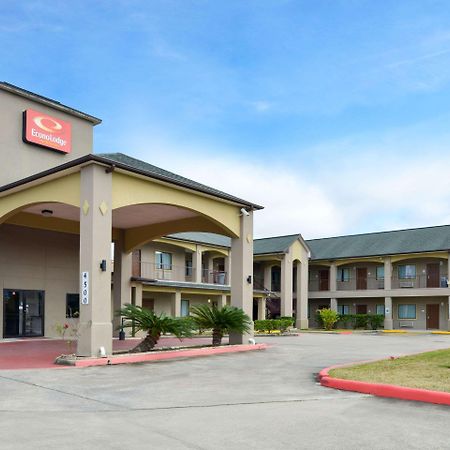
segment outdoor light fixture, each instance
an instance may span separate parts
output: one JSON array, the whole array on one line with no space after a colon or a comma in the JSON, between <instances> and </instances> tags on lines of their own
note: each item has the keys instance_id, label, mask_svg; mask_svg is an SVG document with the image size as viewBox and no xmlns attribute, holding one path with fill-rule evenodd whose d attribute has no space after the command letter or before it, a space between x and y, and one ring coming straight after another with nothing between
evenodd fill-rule
<instances>
[{"instance_id":1,"label":"outdoor light fixture","mask_svg":"<svg viewBox=\"0 0 450 450\"><path fill-rule=\"evenodd\" d=\"M106 272L106 260L102 260L100 264L100 268L102 272Z\"/></svg>"},{"instance_id":2,"label":"outdoor light fixture","mask_svg":"<svg viewBox=\"0 0 450 450\"><path fill-rule=\"evenodd\" d=\"M250 216L250 214L245 208L241 208L241 210L240 210L243 216Z\"/></svg>"},{"instance_id":3,"label":"outdoor light fixture","mask_svg":"<svg viewBox=\"0 0 450 450\"><path fill-rule=\"evenodd\" d=\"M250 274L247 278L247 283L250 284L252 283L252 277Z\"/></svg>"},{"instance_id":4,"label":"outdoor light fixture","mask_svg":"<svg viewBox=\"0 0 450 450\"><path fill-rule=\"evenodd\" d=\"M46 217L51 217L53 215L53 211L49 209L43 209L41 212L42 215Z\"/></svg>"}]
</instances>

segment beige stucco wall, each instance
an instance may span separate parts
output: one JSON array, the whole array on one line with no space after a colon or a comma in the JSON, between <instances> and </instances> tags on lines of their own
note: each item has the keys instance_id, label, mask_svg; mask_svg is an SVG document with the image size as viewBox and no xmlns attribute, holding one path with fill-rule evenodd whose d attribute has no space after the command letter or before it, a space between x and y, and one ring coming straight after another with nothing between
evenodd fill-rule
<instances>
[{"instance_id":1,"label":"beige stucco wall","mask_svg":"<svg viewBox=\"0 0 450 450\"><path fill-rule=\"evenodd\" d=\"M0 170L0 186L16 181L25 177L65 163L92 152L93 140L93 127L92 123L44 105L0 89L0 149L2 161L8 161L8 170ZM22 139L23 111L30 108L71 123L72 127L72 151L68 155L33 145L24 143Z\"/></svg>"},{"instance_id":2,"label":"beige stucco wall","mask_svg":"<svg viewBox=\"0 0 450 450\"><path fill-rule=\"evenodd\" d=\"M1 317L0 324L1 330L0 337L3 337L3 289L45 290L44 308L45 314L44 320L45 336L57 336L54 326L65 322L66 293L79 293L79 237L75 235L38 230L10 225L0 225L0 281L2 305L0 312Z\"/></svg>"}]
</instances>

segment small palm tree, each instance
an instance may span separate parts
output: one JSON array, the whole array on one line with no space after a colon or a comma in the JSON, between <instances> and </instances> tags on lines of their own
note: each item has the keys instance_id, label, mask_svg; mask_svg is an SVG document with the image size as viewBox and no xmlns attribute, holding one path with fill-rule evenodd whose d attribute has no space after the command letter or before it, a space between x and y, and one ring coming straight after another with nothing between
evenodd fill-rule
<instances>
[{"instance_id":1,"label":"small palm tree","mask_svg":"<svg viewBox=\"0 0 450 450\"><path fill-rule=\"evenodd\" d=\"M230 306L225 306L219 309L215 306L203 305L191 308L191 316L198 327L202 329L212 329L213 335L212 346L220 346L224 334L232 332L244 333L250 331L251 322L250 318L246 315L242 309Z\"/></svg>"},{"instance_id":2,"label":"small palm tree","mask_svg":"<svg viewBox=\"0 0 450 450\"><path fill-rule=\"evenodd\" d=\"M144 352L151 351L156 345L162 334L171 333L181 340L184 337L188 337L192 336L192 323L182 318L176 318L167 316L163 313L158 315L151 310L129 304L126 304L117 314L125 319L123 326L125 328L134 327L136 331L143 331L147 333L146 337L135 347L130 352Z\"/></svg>"}]
</instances>

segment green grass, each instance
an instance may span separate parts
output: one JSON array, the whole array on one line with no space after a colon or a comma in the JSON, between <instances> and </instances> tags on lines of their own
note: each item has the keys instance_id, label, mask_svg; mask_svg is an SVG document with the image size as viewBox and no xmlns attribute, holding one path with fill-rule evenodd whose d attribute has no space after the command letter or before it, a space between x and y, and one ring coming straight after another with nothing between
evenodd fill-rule
<instances>
[{"instance_id":1,"label":"green grass","mask_svg":"<svg viewBox=\"0 0 450 450\"><path fill-rule=\"evenodd\" d=\"M329 372L332 377L362 381L395 385L441 391L450 392L450 349L446 349L409 356L391 359L344 368L333 369Z\"/></svg>"}]
</instances>

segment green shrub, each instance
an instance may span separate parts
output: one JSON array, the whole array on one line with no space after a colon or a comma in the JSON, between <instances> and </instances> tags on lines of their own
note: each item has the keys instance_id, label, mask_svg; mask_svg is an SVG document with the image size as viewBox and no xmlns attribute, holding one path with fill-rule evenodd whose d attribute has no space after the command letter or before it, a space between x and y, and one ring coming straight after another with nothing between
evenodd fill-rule
<instances>
[{"instance_id":1,"label":"green shrub","mask_svg":"<svg viewBox=\"0 0 450 450\"><path fill-rule=\"evenodd\" d=\"M294 319L290 317L286 317L288 318L281 318L278 320L279 324L279 328L278 328L281 332L282 333L286 332L289 328L293 326L294 322Z\"/></svg>"},{"instance_id":2,"label":"green shrub","mask_svg":"<svg viewBox=\"0 0 450 450\"><path fill-rule=\"evenodd\" d=\"M260 332L266 332L270 334L275 330L279 330L283 333L287 331L289 327L293 326L294 319L290 317L288 318L275 319L255 320L254 323L254 327L255 331Z\"/></svg>"},{"instance_id":3,"label":"green shrub","mask_svg":"<svg viewBox=\"0 0 450 450\"><path fill-rule=\"evenodd\" d=\"M365 329L367 328L368 322L368 315L366 314L356 314L352 316L354 317L354 319L353 328L356 329L360 328Z\"/></svg>"},{"instance_id":4,"label":"green shrub","mask_svg":"<svg viewBox=\"0 0 450 450\"><path fill-rule=\"evenodd\" d=\"M327 308L325 309L320 309L319 314L323 324L323 328L328 331L333 329L334 325L335 326L339 319L339 314L335 311Z\"/></svg>"},{"instance_id":5,"label":"green shrub","mask_svg":"<svg viewBox=\"0 0 450 450\"><path fill-rule=\"evenodd\" d=\"M371 328L371 329L376 330L380 328L384 323L384 315L378 314L374 314L376 315L369 315L368 317L368 321Z\"/></svg>"},{"instance_id":6,"label":"green shrub","mask_svg":"<svg viewBox=\"0 0 450 450\"><path fill-rule=\"evenodd\" d=\"M339 315L339 317L338 324L339 328L347 328L353 323L353 319L352 315L346 314L344 315Z\"/></svg>"}]
</instances>

